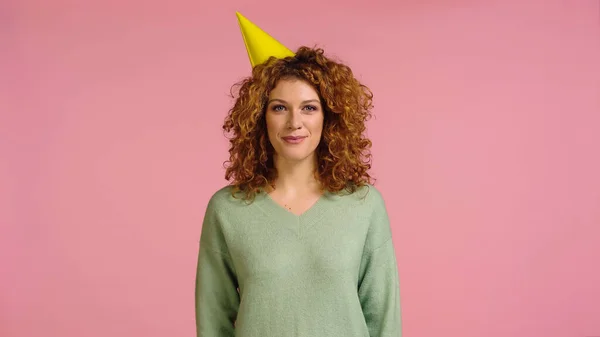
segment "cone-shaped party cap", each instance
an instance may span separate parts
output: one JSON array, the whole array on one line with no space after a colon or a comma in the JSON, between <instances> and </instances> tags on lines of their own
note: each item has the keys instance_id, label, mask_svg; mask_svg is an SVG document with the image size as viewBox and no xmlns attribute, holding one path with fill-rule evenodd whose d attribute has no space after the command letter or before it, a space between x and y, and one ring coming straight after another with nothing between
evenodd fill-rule
<instances>
[{"instance_id":1,"label":"cone-shaped party cap","mask_svg":"<svg viewBox=\"0 0 600 337\"><path fill-rule=\"evenodd\" d=\"M236 12L239 24L251 65L253 67L266 61L269 57L273 56L277 58L282 58L295 55L292 51L280 43L238 12Z\"/></svg>"}]
</instances>

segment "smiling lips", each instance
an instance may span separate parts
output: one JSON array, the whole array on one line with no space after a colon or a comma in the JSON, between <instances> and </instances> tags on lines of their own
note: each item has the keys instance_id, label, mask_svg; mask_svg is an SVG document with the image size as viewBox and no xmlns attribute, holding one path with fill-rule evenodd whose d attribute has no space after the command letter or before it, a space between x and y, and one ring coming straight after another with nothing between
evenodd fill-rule
<instances>
[{"instance_id":1,"label":"smiling lips","mask_svg":"<svg viewBox=\"0 0 600 337\"><path fill-rule=\"evenodd\" d=\"M285 137L282 137L283 140L288 143L295 144L301 143L306 137L302 136L289 136Z\"/></svg>"}]
</instances>

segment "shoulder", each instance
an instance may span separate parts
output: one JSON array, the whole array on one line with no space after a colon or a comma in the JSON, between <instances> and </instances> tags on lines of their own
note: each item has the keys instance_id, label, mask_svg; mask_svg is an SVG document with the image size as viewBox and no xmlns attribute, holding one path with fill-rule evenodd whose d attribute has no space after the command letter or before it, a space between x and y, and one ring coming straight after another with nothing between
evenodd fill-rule
<instances>
[{"instance_id":1,"label":"shoulder","mask_svg":"<svg viewBox=\"0 0 600 337\"><path fill-rule=\"evenodd\" d=\"M209 200L209 204L216 204L230 201L230 198L232 198L232 187L233 186L227 185L220 188L213 192Z\"/></svg>"},{"instance_id":2,"label":"shoulder","mask_svg":"<svg viewBox=\"0 0 600 337\"><path fill-rule=\"evenodd\" d=\"M224 219L229 219L241 216L248 216L251 211L256 209L251 205L260 197L256 196L254 200L249 200L245 198L245 193L241 191L237 191L233 193L235 188L231 185L225 185L212 193L208 201L206 208L207 213L214 213L218 214L218 217Z\"/></svg>"},{"instance_id":3,"label":"shoulder","mask_svg":"<svg viewBox=\"0 0 600 337\"><path fill-rule=\"evenodd\" d=\"M353 192L345 192L338 193L338 197L342 200L347 200L361 205L367 208L373 209L377 209L383 207L385 208L385 203L383 195L378 188L371 184L367 184L359 187Z\"/></svg>"},{"instance_id":4,"label":"shoulder","mask_svg":"<svg viewBox=\"0 0 600 337\"><path fill-rule=\"evenodd\" d=\"M223 226L224 226L228 223L231 216L239 213L242 205L246 205L243 199L235 198L232 194L232 186L224 186L213 192L210 196L206 205L203 226L203 231L208 233L216 231L220 232L224 230Z\"/></svg>"},{"instance_id":5,"label":"shoulder","mask_svg":"<svg viewBox=\"0 0 600 337\"><path fill-rule=\"evenodd\" d=\"M381 191L373 185L369 184L361 187L360 189L356 191L357 195L362 197L362 203L364 204L363 213L368 219L369 225L366 243L365 244L365 250L372 251L379 247L390 239L392 235L390 224L390 220L386 208L384 197Z\"/></svg>"},{"instance_id":6,"label":"shoulder","mask_svg":"<svg viewBox=\"0 0 600 337\"><path fill-rule=\"evenodd\" d=\"M384 199L383 195L379 189L373 185L372 184L368 184L366 185L361 187L362 190L365 195L365 198L367 202L375 204L379 204L384 203Z\"/></svg>"},{"instance_id":7,"label":"shoulder","mask_svg":"<svg viewBox=\"0 0 600 337\"><path fill-rule=\"evenodd\" d=\"M208 207L212 209L217 209L230 208L247 204L242 198L241 195L233 195L232 192L233 187L230 185L226 185L213 192L209 199L208 203Z\"/></svg>"},{"instance_id":8,"label":"shoulder","mask_svg":"<svg viewBox=\"0 0 600 337\"><path fill-rule=\"evenodd\" d=\"M370 223L378 219L387 217L387 212L384 198L380 190L372 184L368 184L357 187L354 191L344 190L336 193L332 193L331 202L331 206L344 213L348 216L357 219L361 219Z\"/></svg>"}]
</instances>

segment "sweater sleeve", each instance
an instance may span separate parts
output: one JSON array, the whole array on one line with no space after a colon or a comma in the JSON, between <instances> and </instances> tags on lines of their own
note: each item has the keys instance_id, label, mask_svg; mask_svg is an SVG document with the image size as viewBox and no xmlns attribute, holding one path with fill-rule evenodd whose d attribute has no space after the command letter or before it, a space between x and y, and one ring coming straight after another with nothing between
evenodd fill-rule
<instances>
[{"instance_id":1,"label":"sweater sleeve","mask_svg":"<svg viewBox=\"0 0 600 337\"><path fill-rule=\"evenodd\" d=\"M373 203L374 209L368 234L366 239L360 268L358 294L367 326L371 337L401 337L402 333L398 270L389 220L384 202L379 193L376 189Z\"/></svg>"},{"instance_id":2,"label":"sweater sleeve","mask_svg":"<svg viewBox=\"0 0 600 337\"><path fill-rule=\"evenodd\" d=\"M195 299L196 329L197 337L209 337L216 336L225 337L234 336L234 325L240 303L236 273L232 260L227 248L214 201L211 199L207 207L202 227L198 257L196 277Z\"/></svg>"}]
</instances>

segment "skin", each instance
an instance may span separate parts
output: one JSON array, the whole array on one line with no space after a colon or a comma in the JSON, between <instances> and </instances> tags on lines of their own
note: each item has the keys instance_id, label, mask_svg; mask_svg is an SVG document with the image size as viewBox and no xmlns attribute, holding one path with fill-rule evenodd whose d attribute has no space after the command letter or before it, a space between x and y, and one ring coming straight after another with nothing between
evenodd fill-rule
<instances>
[{"instance_id":1,"label":"skin","mask_svg":"<svg viewBox=\"0 0 600 337\"><path fill-rule=\"evenodd\" d=\"M276 86L270 93L266 113L266 121L269 140L275 150L274 159L274 164L278 174L274 190L269 191L271 198L289 211L298 215L309 209L321 196L318 183L314 177L317 161L316 150L320 142L323 129L324 114L319 95L311 85L301 80L293 79L285 79L278 82ZM305 138L299 143L293 144L284 139L289 136L300 136Z\"/></svg>"}]
</instances>

